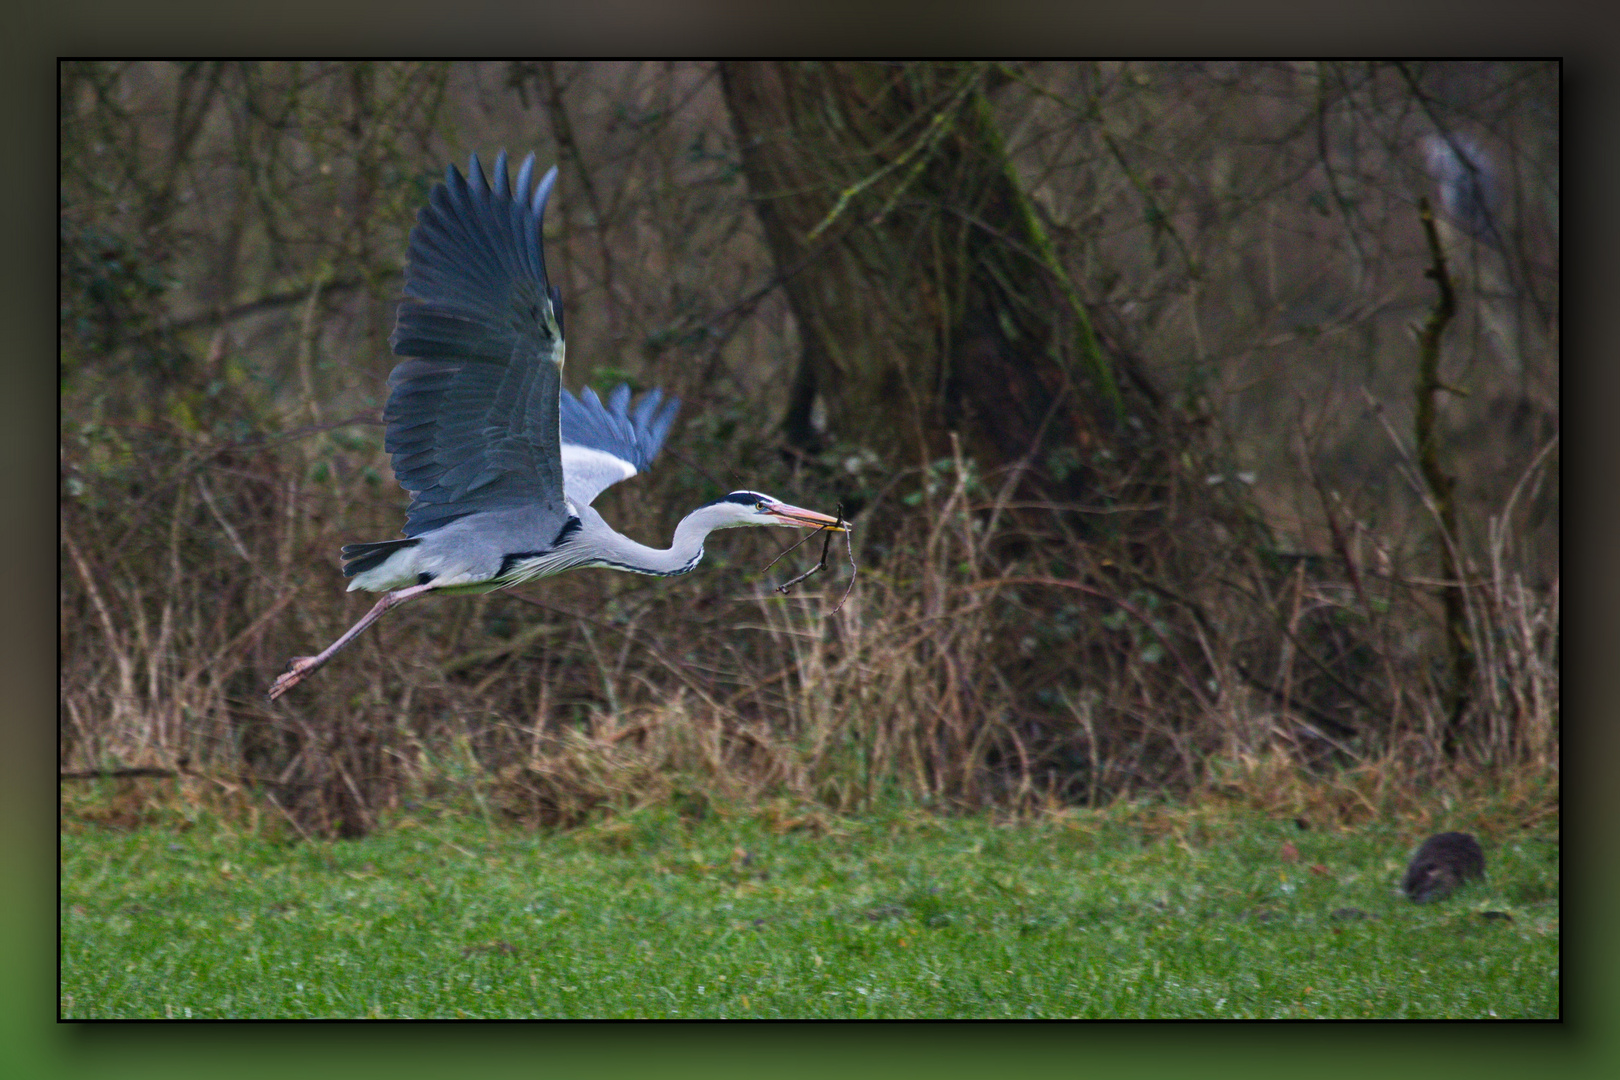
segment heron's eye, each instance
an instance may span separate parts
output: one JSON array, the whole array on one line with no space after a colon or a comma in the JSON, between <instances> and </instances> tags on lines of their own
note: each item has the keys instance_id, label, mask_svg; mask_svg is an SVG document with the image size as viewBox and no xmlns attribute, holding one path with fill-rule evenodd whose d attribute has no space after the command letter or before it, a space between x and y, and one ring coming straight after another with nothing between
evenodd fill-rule
<instances>
[{"instance_id":1,"label":"heron's eye","mask_svg":"<svg viewBox=\"0 0 1620 1080\"><path fill-rule=\"evenodd\" d=\"M761 513L767 512L768 506L764 501L758 501L756 504L756 510Z\"/></svg>"}]
</instances>

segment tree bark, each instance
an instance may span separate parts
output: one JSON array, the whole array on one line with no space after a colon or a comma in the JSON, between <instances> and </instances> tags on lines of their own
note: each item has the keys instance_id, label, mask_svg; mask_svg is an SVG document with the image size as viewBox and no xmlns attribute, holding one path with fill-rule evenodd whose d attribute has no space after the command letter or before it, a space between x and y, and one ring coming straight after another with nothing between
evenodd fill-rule
<instances>
[{"instance_id":1,"label":"tree bark","mask_svg":"<svg viewBox=\"0 0 1620 1080\"><path fill-rule=\"evenodd\" d=\"M751 193L797 322L803 348L783 429L788 441L807 447L822 441L810 421L817 400L825 410L825 435L835 442L868 447L896 465L935 460L948 452L950 432L958 432L964 451L989 467L1026 459L1037 463L1040 446L1086 447L1119 416L1122 402L1111 371L1098 349L1089 320L1019 185L994 123L988 98L997 74L981 63L725 62L719 69Z\"/></svg>"}]
</instances>

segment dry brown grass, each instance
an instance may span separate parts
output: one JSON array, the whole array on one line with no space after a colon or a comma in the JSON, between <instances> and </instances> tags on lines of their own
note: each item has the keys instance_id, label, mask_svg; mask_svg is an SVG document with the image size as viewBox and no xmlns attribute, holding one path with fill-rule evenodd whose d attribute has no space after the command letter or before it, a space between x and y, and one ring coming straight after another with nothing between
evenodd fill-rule
<instances>
[{"instance_id":1,"label":"dry brown grass","mask_svg":"<svg viewBox=\"0 0 1620 1080\"><path fill-rule=\"evenodd\" d=\"M1441 769L1415 762L1395 748L1379 758L1328 774L1302 767L1299 762L1280 750L1220 763L1220 777L1204 787L1204 794L1281 819L1294 819L1303 829L1352 830L1397 821L1410 833L1422 835L1445 830L1461 830L1495 838L1558 828L1560 810L1558 773L1533 762L1497 767L1455 766Z\"/></svg>"},{"instance_id":2,"label":"dry brown grass","mask_svg":"<svg viewBox=\"0 0 1620 1080\"><path fill-rule=\"evenodd\" d=\"M1387 582L1389 606L1370 616L1345 583L1249 564L1172 603L1140 581L1111 574L1094 544L1074 543L1069 573L1030 573L1032 554L1049 569L1059 544L1027 537L1033 515L1004 513L991 532L968 465L956 460L909 532L896 528L833 615L844 581L824 577L822 590L785 597L760 580L727 600L697 582L660 589L602 574L547 581L543 608L505 597L439 601L379 627L282 709L261 700L278 657L338 632L349 616L322 582L286 594L302 601L294 620L268 580L237 578L227 549L205 574L185 527L159 533L158 549L94 567L73 531L65 531L65 555L78 578L79 621L97 636L65 650L63 762L173 765L181 757L255 788L302 830L356 836L407 794L471 784L503 812L529 823L572 827L602 810L683 800L764 805L778 797L843 813L898 799L919 805L1023 809L1106 801L1155 789L1202 790L1213 775L1268 810L1349 824L1381 814L1418 814L1442 775L1557 776L1557 590L1539 595L1500 567L1468 584L1481 652L1474 730L1463 765L1439 753L1443 698L1414 669L1397 630L1435 637L1427 589ZM268 612L238 631L222 625L209 590L228 582ZM178 483L170 516L217 540L217 519ZM1274 646L1261 663L1252 645L1266 633ZM307 540L312 561L338 538Z\"/></svg>"},{"instance_id":3,"label":"dry brown grass","mask_svg":"<svg viewBox=\"0 0 1620 1080\"><path fill-rule=\"evenodd\" d=\"M1188 542L1212 533L1161 528L1153 562L1166 577L1120 573L1106 540L1065 535L1067 514L1051 509L1002 509L960 458L932 471L915 508L879 501L856 523L861 575L837 611L848 567L834 559L818 590L783 597L745 565L764 566L767 540L746 541L706 577L664 583L589 572L550 580L518 597L435 600L390 617L282 708L263 702L264 687L285 656L337 634L359 607L335 604L335 578L284 589L262 565L321 564L340 538L341 510L374 498L372 482L357 478L348 499L333 484L286 502L268 478L234 491L259 491L279 530L225 524L255 504L204 499L195 484L151 481L166 530L128 529L121 548L92 516L64 515L65 625L86 635L64 641L63 763L170 766L182 758L262 792L272 811L312 834L360 835L409 793L468 785L516 820L574 826L603 811L651 803L765 804L774 798L849 813L882 802L1031 811L1072 802L1095 804L1166 787L1191 794L1217 774L1275 809L1351 822L1359 815L1411 814L1449 771L1557 776L1557 588L1538 594L1507 568L1513 547L1497 543L1491 572L1470 577L1465 595L1481 657L1464 761L1440 752L1444 695L1422 666L1439 634L1429 585L1367 573L1359 591L1330 562L1279 568L1231 543L1223 570L1186 594L1173 587L1176 560L1199 558ZM246 607L259 613L235 626L223 612Z\"/></svg>"}]
</instances>

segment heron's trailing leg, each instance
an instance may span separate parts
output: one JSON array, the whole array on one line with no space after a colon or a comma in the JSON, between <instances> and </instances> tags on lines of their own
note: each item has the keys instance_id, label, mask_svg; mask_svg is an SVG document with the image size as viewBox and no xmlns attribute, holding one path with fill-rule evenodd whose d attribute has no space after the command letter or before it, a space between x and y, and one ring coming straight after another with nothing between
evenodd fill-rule
<instances>
[{"instance_id":1,"label":"heron's trailing leg","mask_svg":"<svg viewBox=\"0 0 1620 1080\"><path fill-rule=\"evenodd\" d=\"M345 647L357 636L389 609L435 588L430 582L387 593L353 626L318 655L292 658L287 671L275 680L268 692L269 700L275 700L323 665Z\"/></svg>"}]
</instances>

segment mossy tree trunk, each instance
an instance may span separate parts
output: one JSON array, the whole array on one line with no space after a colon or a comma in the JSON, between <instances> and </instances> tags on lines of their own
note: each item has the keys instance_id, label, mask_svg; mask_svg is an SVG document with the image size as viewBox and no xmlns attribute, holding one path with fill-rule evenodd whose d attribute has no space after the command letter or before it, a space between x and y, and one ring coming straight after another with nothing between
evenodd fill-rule
<instances>
[{"instance_id":1,"label":"mossy tree trunk","mask_svg":"<svg viewBox=\"0 0 1620 1080\"><path fill-rule=\"evenodd\" d=\"M789 441L807 447L822 442L810 419L819 399L831 441L870 448L897 466L931 460L948 452L950 431L960 434L964 451L989 466L1019 461L1039 446L1087 447L1102 439L1124 408L1114 376L1098 349L1088 318L1021 189L995 124L989 100L998 77L992 66L976 63L909 64L797 62L724 63L720 71L748 182L801 334L802 354L783 428Z\"/></svg>"}]
</instances>

